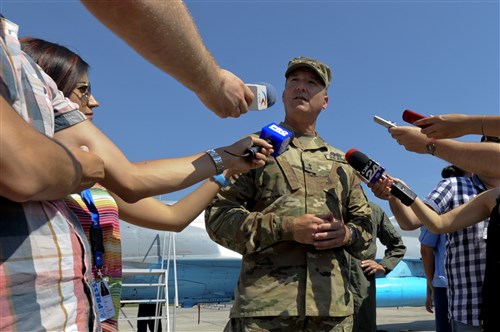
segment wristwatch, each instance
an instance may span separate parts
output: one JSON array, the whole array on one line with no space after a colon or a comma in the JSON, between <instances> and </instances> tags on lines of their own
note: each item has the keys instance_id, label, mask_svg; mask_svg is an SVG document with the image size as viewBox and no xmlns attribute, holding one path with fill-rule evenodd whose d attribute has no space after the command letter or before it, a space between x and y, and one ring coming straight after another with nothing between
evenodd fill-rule
<instances>
[{"instance_id":1,"label":"wristwatch","mask_svg":"<svg viewBox=\"0 0 500 332\"><path fill-rule=\"evenodd\" d=\"M230 186L231 183L230 182L224 175L225 174L219 174L214 176L213 175L212 179L223 188Z\"/></svg>"},{"instance_id":2,"label":"wristwatch","mask_svg":"<svg viewBox=\"0 0 500 332\"><path fill-rule=\"evenodd\" d=\"M432 140L428 143L426 145L427 152L432 155L436 154L435 153L436 148L435 141L434 139L430 139Z\"/></svg>"},{"instance_id":3,"label":"wristwatch","mask_svg":"<svg viewBox=\"0 0 500 332\"><path fill-rule=\"evenodd\" d=\"M210 149L205 152L212 158L216 168L216 173L217 175L221 174L224 170L224 165L221 157L214 149Z\"/></svg>"},{"instance_id":4,"label":"wristwatch","mask_svg":"<svg viewBox=\"0 0 500 332\"><path fill-rule=\"evenodd\" d=\"M346 246L349 246L353 244L353 242L355 242L357 238L357 234L356 230L352 225L348 224L346 225L350 232L350 237L347 243L346 242Z\"/></svg>"}]
</instances>

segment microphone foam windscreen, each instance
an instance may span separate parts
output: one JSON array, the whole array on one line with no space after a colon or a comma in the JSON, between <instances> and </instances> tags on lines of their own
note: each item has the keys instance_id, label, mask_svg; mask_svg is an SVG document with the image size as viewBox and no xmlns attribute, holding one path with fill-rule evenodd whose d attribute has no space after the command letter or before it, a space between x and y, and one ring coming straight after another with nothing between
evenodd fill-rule
<instances>
[{"instance_id":1,"label":"microphone foam windscreen","mask_svg":"<svg viewBox=\"0 0 500 332\"><path fill-rule=\"evenodd\" d=\"M360 171L368 164L370 159L363 153L353 148L348 151L345 156L346 160L355 170Z\"/></svg>"}]
</instances>

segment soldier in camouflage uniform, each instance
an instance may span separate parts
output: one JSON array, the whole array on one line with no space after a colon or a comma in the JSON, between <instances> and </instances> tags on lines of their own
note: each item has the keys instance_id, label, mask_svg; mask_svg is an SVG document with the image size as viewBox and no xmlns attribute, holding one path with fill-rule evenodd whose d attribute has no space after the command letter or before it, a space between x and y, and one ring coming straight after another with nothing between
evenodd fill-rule
<instances>
[{"instance_id":1,"label":"soldier in camouflage uniform","mask_svg":"<svg viewBox=\"0 0 500 332\"><path fill-rule=\"evenodd\" d=\"M285 121L280 125L294 132L294 136L286 152L275 158L269 158L266 166L232 178L230 186L224 189L208 207L205 214L207 230L213 241L242 254L242 266L235 296L235 301L225 331L352 331L353 299L350 291L349 268L350 255L361 258L371 242L371 211L359 180L354 171L345 161L344 152L331 146L318 136L315 130L317 117L328 104L327 90L331 79L329 66L312 59L301 57L290 60L285 74L286 80L285 89L282 96L285 108Z\"/></svg>"},{"instance_id":2,"label":"soldier in camouflage uniform","mask_svg":"<svg viewBox=\"0 0 500 332\"><path fill-rule=\"evenodd\" d=\"M377 332L376 319L376 275L385 275L392 271L397 264L402 260L406 251L406 248L400 235L394 227L386 214L381 207L373 202L369 202L372 212L372 224L373 228L372 233L373 239L370 246L361 260L354 258L351 259L351 289L354 299L354 323L353 332ZM378 238L382 245L386 246L384 257L377 263L375 259L377 249L376 238Z\"/></svg>"}]
</instances>

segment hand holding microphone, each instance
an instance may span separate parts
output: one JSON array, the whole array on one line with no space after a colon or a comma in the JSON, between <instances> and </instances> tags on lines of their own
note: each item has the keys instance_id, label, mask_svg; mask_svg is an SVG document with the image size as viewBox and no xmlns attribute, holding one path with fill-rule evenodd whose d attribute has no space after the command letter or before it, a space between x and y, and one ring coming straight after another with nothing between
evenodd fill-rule
<instances>
[{"instance_id":1,"label":"hand holding microphone","mask_svg":"<svg viewBox=\"0 0 500 332\"><path fill-rule=\"evenodd\" d=\"M207 82L208 86L202 86L197 90L193 90L204 105L218 116L222 118L231 117L236 118L243 114L247 113L248 109L248 105L252 100L252 92L244 83L241 79L231 72L227 70L220 68L218 72L214 72L213 75L209 75L214 78Z\"/></svg>"},{"instance_id":2,"label":"hand holding microphone","mask_svg":"<svg viewBox=\"0 0 500 332\"><path fill-rule=\"evenodd\" d=\"M391 179L385 173L385 169L378 163L356 149L350 149L345 156L346 160L359 174L366 182L372 185L376 184L380 180L388 180L387 184L390 184L391 194L399 199L404 205L409 206L413 203L417 196L413 191L402 182L397 182L393 183Z\"/></svg>"},{"instance_id":3,"label":"hand holding microphone","mask_svg":"<svg viewBox=\"0 0 500 332\"><path fill-rule=\"evenodd\" d=\"M281 155L287 149L290 142L293 137L293 133L275 123L272 123L262 128L261 132L259 137L265 140L273 146L274 151L271 155L274 157ZM258 152L260 148L258 146L254 146L246 150L249 158L253 158L254 155Z\"/></svg>"},{"instance_id":4,"label":"hand holding microphone","mask_svg":"<svg viewBox=\"0 0 500 332\"><path fill-rule=\"evenodd\" d=\"M236 118L243 114L247 113L249 109L260 110L271 106L274 102L270 103L269 97L266 99L268 106L264 107L262 104L256 108L252 108L253 103L256 98L256 91L252 91L252 87L244 83L241 79L231 72L221 68L217 76L217 81L206 87L204 87L200 90L194 91L203 104L221 118L231 117ZM276 100L276 94L275 90L272 86L265 84L266 94L269 95L269 90L274 91L274 100ZM265 85L261 83L260 85Z\"/></svg>"},{"instance_id":5,"label":"hand holding microphone","mask_svg":"<svg viewBox=\"0 0 500 332\"><path fill-rule=\"evenodd\" d=\"M252 169L261 167L265 165L268 156L274 151L273 146L264 139L250 135L245 137L229 146L223 148L224 154L222 154L225 168L230 171L227 177L231 176L238 173L246 172ZM259 151L251 158L242 158L242 152L243 153L253 146L259 147Z\"/></svg>"},{"instance_id":6,"label":"hand holding microphone","mask_svg":"<svg viewBox=\"0 0 500 332\"><path fill-rule=\"evenodd\" d=\"M395 181L393 180L397 180L388 175L386 175L386 177L373 184L368 184L368 186L372 191L373 194L378 198L384 200L388 200L391 196L391 192L390 188Z\"/></svg>"},{"instance_id":7,"label":"hand holding microphone","mask_svg":"<svg viewBox=\"0 0 500 332\"><path fill-rule=\"evenodd\" d=\"M259 137L264 140L271 145L274 151L271 154L271 156L276 157L286 151L290 142L293 137L293 133L275 123L272 123L262 128L261 132ZM255 158L256 154L262 151L260 146L255 145L250 147L245 150L244 154L234 154L226 150L226 152L235 156L251 159Z\"/></svg>"}]
</instances>

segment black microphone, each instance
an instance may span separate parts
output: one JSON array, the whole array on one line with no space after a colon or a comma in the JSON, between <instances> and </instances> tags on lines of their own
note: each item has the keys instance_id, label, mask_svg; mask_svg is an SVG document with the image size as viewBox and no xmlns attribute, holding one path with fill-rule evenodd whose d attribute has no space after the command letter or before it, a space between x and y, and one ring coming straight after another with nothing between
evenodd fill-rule
<instances>
[{"instance_id":1,"label":"black microphone","mask_svg":"<svg viewBox=\"0 0 500 332\"><path fill-rule=\"evenodd\" d=\"M374 184L380 179L386 179L385 169L378 163L356 149L350 149L345 156L346 161L360 174L362 178L371 183ZM391 185L391 194L398 198L404 205L409 206L413 203L417 196L412 190L402 183L398 182Z\"/></svg>"},{"instance_id":2,"label":"black microphone","mask_svg":"<svg viewBox=\"0 0 500 332\"><path fill-rule=\"evenodd\" d=\"M274 151L271 155L275 158L285 152L290 142L293 137L293 133L281 127L275 123L272 123L262 128L261 132L259 137L265 140L273 146ZM246 150L243 156L251 159L255 158L256 153L260 151L261 146L252 146Z\"/></svg>"},{"instance_id":3,"label":"black microphone","mask_svg":"<svg viewBox=\"0 0 500 332\"><path fill-rule=\"evenodd\" d=\"M261 83L250 84L246 84L251 90L255 97L252 102L248 107L249 110L256 110L260 111L261 110L266 109L274 105L276 101L277 95L276 89L271 85L267 83L259 82Z\"/></svg>"}]
</instances>

